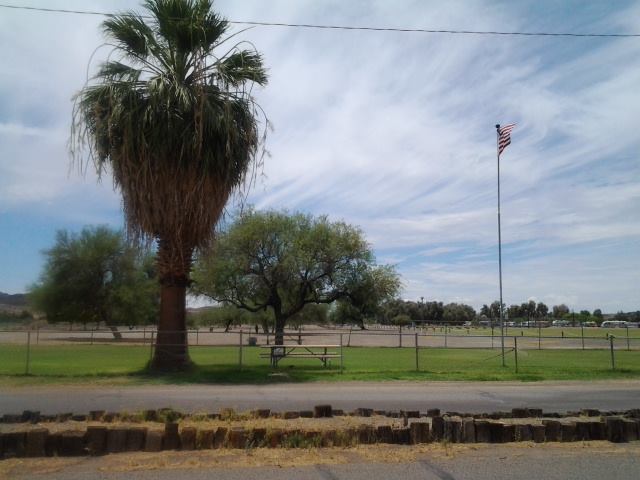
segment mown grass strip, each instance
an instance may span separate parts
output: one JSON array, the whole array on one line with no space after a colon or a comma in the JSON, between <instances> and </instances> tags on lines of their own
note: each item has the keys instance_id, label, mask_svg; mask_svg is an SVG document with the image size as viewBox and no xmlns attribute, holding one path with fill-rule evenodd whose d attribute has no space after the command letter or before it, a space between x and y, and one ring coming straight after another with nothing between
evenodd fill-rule
<instances>
[{"instance_id":1,"label":"mown grass strip","mask_svg":"<svg viewBox=\"0 0 640 480\"><path fill-rule=\"evenodd\" d=\"M242 371L238 367L237 347L191 347L191 355L195 365L191 371L179 374L157 376L147 373L146 366L149 356L149 347L125 345L66 345L32 346L30 357L30 375L25 377L26 350L24 346L0 345L0 384L60 383L107 383L130 384L157 383L218 383L223 384L334 381L448 380L471 381L501 381L582 380L640 378L640 351L616 350L616 371L611 370L609 350L519 350L519 372L515 373L513 353L507 355L507 366L502 368L498 349L460 349L424 348L419 351L420 372L415 370L415 350L411 348L357 347L344 348L344 373L340 374L338 361L325 369L317 359L282 360L277 370L270 368L267 360L259 358L260 349L256 347L244 347Z\"/></svg>"}]
</instances>

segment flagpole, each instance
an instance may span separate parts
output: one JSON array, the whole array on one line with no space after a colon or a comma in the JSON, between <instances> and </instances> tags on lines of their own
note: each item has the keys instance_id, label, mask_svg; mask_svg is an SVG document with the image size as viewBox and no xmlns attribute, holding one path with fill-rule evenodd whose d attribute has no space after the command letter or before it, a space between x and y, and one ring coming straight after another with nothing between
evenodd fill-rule
<instances>
[{"instance_id":1,"label":"flagpole","mask_svg":"<svg viewBox=\"0 0 640 480\"><path fill-rule=\"evenodd\" d=\"M503 299L502 284L502 273L501 250L501 225L500 202L500 152L499 148L500 132L500 125L496 124L497 136L497 173L498 195L498 209L497 213L498 219L499 259L499 280L500 302L499 307L500 319L501 341L501 350L502 366L505 367L504 327Z\"/></svg>"}]
</instances>

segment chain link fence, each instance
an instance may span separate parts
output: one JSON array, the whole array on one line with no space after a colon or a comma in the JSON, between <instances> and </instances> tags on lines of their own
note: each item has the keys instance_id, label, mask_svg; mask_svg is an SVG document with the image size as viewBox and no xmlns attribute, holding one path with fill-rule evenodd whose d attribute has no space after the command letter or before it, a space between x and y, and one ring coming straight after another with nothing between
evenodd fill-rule
<instances>
[{"instance_id":1,"label":"chain link fence","mask_svg":"<svg viewBox=\"0 0 640 480\"><path fill-rule=\"evenodd\" d=\"M325 345L340 349L340 366L360 365L355 359L370 356L372 367L379 356L400 370L426 372L443 362L452 369L463 368L464 359L471 359L478 368L503 365L518 373L542 372L548 370L571 369L572 364L602 369L623 371L640 368L640 337L626 329L618 329L615 334L594 329L524 329L508 328L504 337L504 363L500 329L451 328L446 326L404 328L400 327L378 326L364 330L350 327L306 327L285 330L285 345ZM56 329L0 330L0 375L41 374L71 375L79 371L107 372L114 375L136 368L143 369L154 354L156 328L137 328L65 330ZM238 368L262 366L259 350L274 343L274 334L249 327L237 327L227 331L211 328L190 329L187 334L191 355L198 364L215 364ZM301 366L318 364L309 360L298 362ZM90 368L91 362L96 362L95 370ZM118 346L119 350L102 348ZM456 365L457 357L461 363Z\"/></svg>"}]
</instances>

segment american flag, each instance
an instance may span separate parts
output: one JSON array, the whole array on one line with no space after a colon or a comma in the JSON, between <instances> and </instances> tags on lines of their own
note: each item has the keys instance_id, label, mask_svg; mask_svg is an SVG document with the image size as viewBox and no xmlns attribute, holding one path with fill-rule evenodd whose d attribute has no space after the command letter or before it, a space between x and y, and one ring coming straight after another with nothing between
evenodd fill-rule
<instances>
[{"instance_id":1,"label":"american flag","mask_svg":"<svg viewBox=\"0 0 640 480\"><path fill-rule=\"evenodd\" d=\"M516 124L510 124L505 126L498 128L498 157L502 153L505 148L511 143L510 132L515 128Z\"/></svg>"}]
</instances>

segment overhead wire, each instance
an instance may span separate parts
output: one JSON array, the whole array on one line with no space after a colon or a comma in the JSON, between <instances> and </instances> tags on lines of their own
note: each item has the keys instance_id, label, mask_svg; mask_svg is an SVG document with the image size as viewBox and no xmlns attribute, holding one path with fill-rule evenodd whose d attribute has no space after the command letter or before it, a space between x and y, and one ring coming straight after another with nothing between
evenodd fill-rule
<instances>
[{"instance_id":1,"label":"overhead wire","mask_svg":"<svg viewBox=\"0 0 640 480\"><path fill-rule=\"evenodd\" d=\"M258 26L339 30L388 32L415 33L442 34L469 35L514 36L549 37L600 37L621 38L640 37L640 33L581 33L559 32L539 32L475 30L440 29L412 28L381 27L338 25L294 23L227 20L231 24ZM0 4L0 8L23 10L50 13L78 14L104 16L127 16L127 13L111 13L98 11L66 9ZM144 15L139 16L143 18L151 18Z\"/></svg>"}]
</instances>

